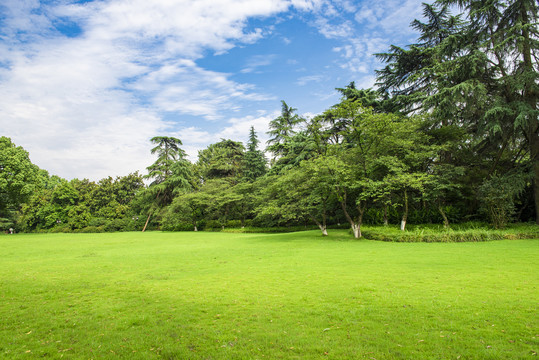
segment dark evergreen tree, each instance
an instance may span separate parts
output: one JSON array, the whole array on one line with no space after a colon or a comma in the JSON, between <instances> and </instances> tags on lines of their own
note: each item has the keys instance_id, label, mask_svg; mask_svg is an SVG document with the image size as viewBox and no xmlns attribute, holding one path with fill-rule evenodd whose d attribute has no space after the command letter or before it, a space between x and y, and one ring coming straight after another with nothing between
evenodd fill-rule
<instances>
[{"instance_id":1,"label":"dark evergreen tree","mask_svg":"<svg viewBox=\"0 0 539 360\"><path fill-rule=\"evenodd\" d=\"M441 0L433 5L425 5L426 24L416 21L412 24L421 34L419 43L410 46L407 50L392 45L389 53L378 55L389 64L378 73L380 87L394 96L404 111L424 111L438 121L438 127L455 126L465 130L468 140L462 147L468 147L473 157L486 171L473 169L487 180L498 171L506 172L514 168L523 166L521 162L529 160L533 175L536 220L539 224L539 138L539 112L537 107L539 100L539 66L537 61L539 54L538 5L535 0L502 1L456 0ZM449 6L457 5L464 11L461 17L450 15Z\"/></svg>"},{"instance_id":2,"label":"dark evergreen tree","mask_svg":"<svg viewBox=\"0 0 539 360\"><path fill-rule=\"evenodd\" d=\"M270 122L269 126L271 130L267 133L272 137L267 141L268 145L267 150L274 155L273 161L281 156L283 156L285 152L285 145L296 132L295 128L300 122L304 121L300 116L295 113L297 109L288 106L285 101L281 101L282 105L281 115Z\"/></svg>"},{"instance_id":3,"label":"dark evergreen tree","mask_svg":"<svg viewBox=\"0 0 539 360\"><path fill-rule=\"evenodd\" d=\"M249 139L247 145L247 151L245 152L243 170L243 177L249 181L253 181L265 174L267 170L266 166L267 162L264 155L262 151L258 150L259 141L255 132L254 127L251 127L250 130Z\"/></svg>"}]
</instances>

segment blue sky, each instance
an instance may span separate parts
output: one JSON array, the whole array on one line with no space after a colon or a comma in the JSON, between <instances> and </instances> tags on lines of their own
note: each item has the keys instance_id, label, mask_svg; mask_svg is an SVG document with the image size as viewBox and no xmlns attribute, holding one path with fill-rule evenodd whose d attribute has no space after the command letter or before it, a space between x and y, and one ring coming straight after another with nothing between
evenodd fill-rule
<instances>
[{"instance_id":1,"label":"blue sky","mask_svg":"<svg viewBox=\"0 0 539 360\"><path fill-rule=\"evenodd\" d=\"M252 125L264 145L269 121L278 116L283 99L300 114L309 117L321 112L340 100L335 87L344 87L353 80L358 87L371 87L374 83L374 70L381 67L372 53L387 51L390 44L405 45L413 42L417 36L409 26L411 20L422 17L421 0L362 1L332 0L99 0L93 1L54 0L1 0L0 8L0 135L7 136L30 152L31 160L40 167L65 178L88 178L93 180L145 170L154 160L150 152L150 138L159 135L180 137L191 160L195 162L197 151L223 138L245 142Z\"/></svg>"}]
</instances>

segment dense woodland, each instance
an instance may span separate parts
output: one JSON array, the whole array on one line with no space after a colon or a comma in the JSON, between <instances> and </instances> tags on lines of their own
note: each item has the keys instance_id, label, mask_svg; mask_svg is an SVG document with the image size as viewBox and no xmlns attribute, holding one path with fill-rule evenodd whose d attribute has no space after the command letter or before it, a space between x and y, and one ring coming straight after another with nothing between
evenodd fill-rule
<instances>
[{"instance_id":1,"label":"dense woodland","mask_svg":"<svg viewBox=\"0 0 539 360\"><path fill-rule=\"evenodd\" d=\"M377 72L376 89L357 89L353 81L338 90L342 100L314 118L300 118L298 111L283 100L281 115L271 121L268 144L260 144L255 129L251 128L247 145L228 138L201 150L195 163L188 162L180 139L164 136L151 138L156 161L148 166L146 175L135 173L114 179L110 177L96 182L76 179L69 181L49 174L31 163L27 152L6 137L0 137L0 228L14 227L18 231L109 231L159 229L166 230L194 230L249 226L266 228L317 225L325 235L330 226L350 227L355 237L361 237L361 224L388 224L405 229L408 223L440 223L447 227L456 222L484 221L501 228L511 221L539 222L539 60L538 6L535 0L496 1L443 0L424 6L425 22L415 21L411 24L420 34L417 42L404 48L394 46L378 56L386 65ZM461 8L462 14L451 14L453 8Z\"/></svg>"}]
</instances>

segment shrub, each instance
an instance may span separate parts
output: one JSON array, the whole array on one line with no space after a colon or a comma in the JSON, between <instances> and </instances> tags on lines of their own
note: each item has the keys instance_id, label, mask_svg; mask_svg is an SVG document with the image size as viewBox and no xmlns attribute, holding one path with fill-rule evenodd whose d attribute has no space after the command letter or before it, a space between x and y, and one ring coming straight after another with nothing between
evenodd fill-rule
<instances>
[{"instance_id":1,"label":"shrub","mask_svg":"<svg viewBox=\"0 0 539 360\"><path fill-rule=\"evenodd\" d=\"M512 173L514 174L495 175L485 181L479 188L479 196L482 203L482 211L486 213L491 221L494 227L498 229L503 228L511 221L515 211L515 200L518 195L522 193L526 185L526 176L520 173Z\"/></svg>"}]
</instances>

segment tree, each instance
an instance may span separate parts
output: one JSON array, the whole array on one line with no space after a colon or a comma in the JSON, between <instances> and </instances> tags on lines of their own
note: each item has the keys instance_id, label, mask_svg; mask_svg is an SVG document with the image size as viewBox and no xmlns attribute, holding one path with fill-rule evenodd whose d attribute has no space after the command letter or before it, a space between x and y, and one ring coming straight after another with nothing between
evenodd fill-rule
<instances>
[{"instance_id":1,"label":"tree","mask_svg":"<svg viewBox=\"0 0 539 360\"><path fill-rule=\"evenodd\" d=\"M199 231L200 223L203 220L205 212L208 206L208 200L205 194L199 191L192 191L190 192L184 192L175 197L172 203L168 208L163 222L170 230L176 230L183 222L191 224L193 231Z\"/></svg>"},{"instance_id":2,"label":"tree","mask_svg":"<svg viewBox=\"0 0 539 360\"><path fill-rule=\"evenodd\" d=\"M185 158L186 154L179 146L182 145L181 140L173 137L157 136L149 140L156 145L151 151L152 155L157 153L158 157L154 164L151 165L147 168L149 172L146 178L154 179L154 182L158 184L167 180L171 175L171 169L173 164L177 161Z\"/></svg>"},{"instance_id":3,"label":"tree","mask_svg":"<svg viewBox=\"0 0 539 360\"><path fill-rule=\"evenodd\" d=\"M153 213L157 213L172 202L174 195L180 189L191 187L192 180L191 164L185 159L186 153L178 146L182 145L181 140L171 137L158 136L150 139L156 146L151 150L152 154L157 153L158 157L155 163L151 165L147 168L149 173L144 177L154 179L154 180L142 195L148 215L146 222L142 231L145 231Z\"/></svg>"},{"instance_id":4,"label":"tree","mask_svg":"<svg viewBox=\"0 0 539 360\"><path fill-rule=\"evenodd\" d=\"M362 106L368 108L372 108L374 112L380 113L381 112L393 112L391 101L387 96L384 97L385 94L371 88L367 89L357 89L354 81L352 81L344 88L336 88L343 96L343 100L359 101Z\"/></svg>"},{"instance_id":5,"label":"tree","mask_svg":"<svg viewBox=\"0 0 539 360\"><path fill-rule=\"evenodd\" d=\"M479 188L479 195L482 202L483 211L484 211L495 228L503 228L513 216L515 211L515 198L522 193L526 184L526 175L519 172L514 172L508 174L500 175L496 174L483 182Z\"/></svg>"},{"instance_id":6,"label":"tree","mask_svg":"<svg viewBox=\"0 0 539 360\"><path fill-rule=\"evenodd\" d=\"M254 127L251 127L250 130L249 139L247 145L247 150L245 153L243 161L244 161L243 168L243 177L249 181L253 181L262 176L266 173L266 166L267 162L262 151L258 150L259 141L255 132Z\"/></svg>"},{"instance_id":7,"label":"tree","mask_svg":"<svg viewBox=\"0 0 539 360\"><path fill-rule=\"evenodd\" d=\"M285 145L288 141L295 133L295 127L304 120L295 113L297 109L290 107L283 99L280 104L282 104L281 115L270 122L268 134L272 137L267 141L268 145L267 150L274 154L274 161L280 156L284 155Z\"/></svg>"},{"instance_id":8,"label":"tree","mask_svg":"<svg viewBox=\"0 0 539 360\"><path fill-rule=\"evenodd\" d=\"M40 179L39 175L40 171L38 167L31 163L28 152L21 147L17 147L9 138L2 136L0 139L0 222L3 226L8 228L14 226L14 220L15 212L19 210L23 203L27 201L33 192L39 185Z\"/></svg>"},{"instance_id":9,"label":"tree","mask_svg":"<svg viewBox=\"0 0 539 360\"><path fill-rule=\"evenodd\" d=\"M322 235L327 236L327 219L330 206L330 200L333 196L332 185L333 187L332 177L328 171L323 158L318 158L307 161L303 161L299 166L290 169L274 177L267 187L263 190L264 194L257 211L260 218L278 219L279 222L290 223L311 220L320 228Z\"/></svg>"},{"instance_id":10,"label":"tree","mask_svg":"<svg viewBox=\"0 0 539 360\"><path fill-rule=\"evenodd\" d=\"M199 176L203 182L213 179L227 178L233 182L238 182L242 174L244 162L244 155L245 149L242 143L226 139L222 139L219 143L211 144L206 148L198 152L198 160L195 165Z\"/></svg>"},{"instance_id":11,"label":"tree","mask_svg":"<svg viewBox=\"0 0 539 360\"><path fill-rule=\"evenodd\" d=\"M454 124L462 127L476 139L476 152L488 150L494 153L494 166L487 176L493 176L503 154L514 149L509 145L514 144L527 152L532 166L536 219L539 224L539 112L537 107L539 100L539 30L537 26L539 6L535 0L521 0L511 1L495 0L486 2L477 0L440 0L434 5L425 5L425 12L429 21L425 24L415 21L414 26L421 32L420 43L412 45L409 50L392 47L389 53L379 56L389 64L378 73L380 87L399 99L403 108L428 112L440 120L442 126ZM464 11L463 16L452 16L448 8L455 5Z\"/></svg>"}]
</instances>

